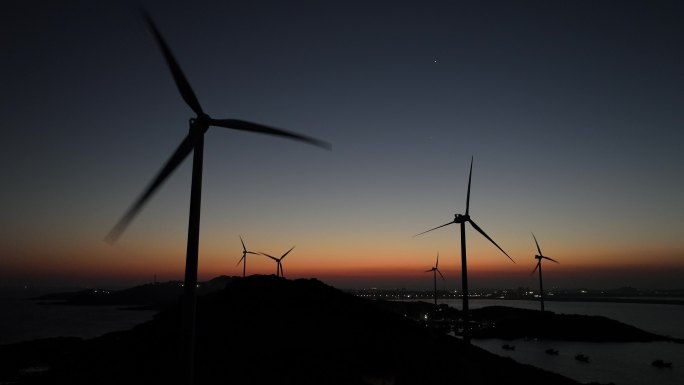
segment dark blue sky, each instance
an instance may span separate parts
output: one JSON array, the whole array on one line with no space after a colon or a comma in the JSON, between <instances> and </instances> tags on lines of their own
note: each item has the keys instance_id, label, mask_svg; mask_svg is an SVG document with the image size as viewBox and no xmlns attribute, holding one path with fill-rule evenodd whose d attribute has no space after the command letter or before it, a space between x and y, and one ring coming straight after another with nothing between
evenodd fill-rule
<instances>
[{"instance_id":1,"label":"dark blue sky","mask_svg":"<svg viewBox=\"0 0 684 385\"><path fill-rule=\"evenodd\" d=\"M452 277L459 273L456 230L414 239L410 235L446 222L464 209L468 162L475 155L471 214L519 263L514 266L471 232L474 286L527 285L534 262L531 230L567 270L556 278L562 286L602 285L675 286L684 271L684 156L681 150L684 96L684 3L676 1L476 1L287 1L224 2L144 1L170 45L206 111L214 117L247 119L319 137L334 143L332 153L282 140L213 127L206 136L200 275L237 274L233 259L239 257L239 233L269 254L298 245L286 268L294 276L336 276L329 281L340 285L380 281L388 284L421 285L422 276L412 279L406 271L430 267L437 250L443 254ZM98 279L145 280L157 269L170 280L182 274L189 191L189 161L177 172L130 227L116 249L101 240L186 134L191 111L182 101L135 2L5 1L0 6L2 150L0 244L2 280L19 282L51 279L86 284ZM254 272L270 272L271 264L256 262Z\"/></svg>"}]
</instances>

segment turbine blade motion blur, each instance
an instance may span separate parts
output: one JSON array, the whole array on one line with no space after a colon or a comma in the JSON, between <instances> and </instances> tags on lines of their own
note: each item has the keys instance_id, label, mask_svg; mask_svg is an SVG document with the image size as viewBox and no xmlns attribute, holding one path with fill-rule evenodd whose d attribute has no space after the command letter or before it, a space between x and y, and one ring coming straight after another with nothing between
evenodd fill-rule
<instances>
[{"instance_id":1,"label":"turbine blade motion blur","mask_svg":"<svg viewBox=\"0 0 684 385\"><path fill-rule=\"evenodd\" d=\"M445 224L431 229L415 235L413 236L415 237L426 233L440 228L443 227L447 226L454 223L453 221L450 222Z\"/></svg>"},{"instance_id":2,"label":"turbine blade motion blur","mask_svg":"<svg viewBox=\"0 0 684 385\"><path fill-rule=\"evenodd\" d=\"M296 133L256 123L234 119L210 119L209 124L215 126L238 130L264 134L268 135L277 136L299 141L326 149L331 151L332 147L330 143L314 138Z\"/></svg>"},{"instance_id":3,"label":"turbine blade motion blur","mask_svg":"<svg viewBox=\"0 0 684 385\"><path fill-rule=\"evenodd\" d=\"M173 154L150 184L119 221L113 228L107 236L106 240L111 243L115 242L121 235L149 199L157 190L161 185L173 172L192 151L198 138L196 135L188 134L181 143Z\"/></svg>"},{"instance_id":4,"label":"turbine blade motion blur","mask_svg":"<svg viewBox=\"0 0 684 385\"><path fill-rule=\"evenodd\" d=\"M197 116L195 119L190 119L190 132L141 195L126 212L105 238L110 244L118 239L146 203L162 184L177 168L190 153L194 151L188 230L185 271L182 331L186 363L185 376L193 383L192 379L196 376L195 363L196 296L198 256L200 229L203 157L203 144L204 134L211 125L278 136L301 141L331 150L332 145L323 141L302 135L266 126L239 120L212 120L203 110L195 93L168 45L148 12L141 8L143 18L151 31L170 71L181 97ZM257 254L247 251L244 241L240 238L243 248L243 255L240 261L243 263L243 276L246 275L246 254ZM280 260L265 253L260 253L278 262L278 272L281 272Z\"/></svg>"},{"instance_id":5,"label":"turbine blade motion blur","mask_svg":"<svg viewBox=\"0 0 684 385\"><path fill-rule=\"evenodd\" d=\"M490 237L478 226L477 226L475 222L471 220L467 221L480 233L491 242L501 251L513 262L515 263L515 262L498 244Z\"/></svg>"},{"instance_id":6,"label":"turbine blade motion blur","mask_svg":"<svg viewBox=\"0 0 684 385\"><path fill-rule=\"evenodd\" d=\"M161 34L151 17L144 9L143 12L143 16L148 24L154 35L158 45L161 49L167 64L172 73L173 78L182 97L186 103L198 116L202 116L204 113L197 98L188 81Z\"/></svg>"}]
</instances>

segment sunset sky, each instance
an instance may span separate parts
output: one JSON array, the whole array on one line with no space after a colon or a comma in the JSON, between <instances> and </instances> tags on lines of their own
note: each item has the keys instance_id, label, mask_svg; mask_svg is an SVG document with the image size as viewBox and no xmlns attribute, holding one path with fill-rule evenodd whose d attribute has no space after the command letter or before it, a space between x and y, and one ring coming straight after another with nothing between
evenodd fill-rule
<instances>
[{"instance_id":1,"label":"sunset sky","mask_svg":"<svg viewBox=\"0 0 684 385\"><path fill-rule=\"evenodd\" d=\"M561 263L544 265L545 286L611 288L630 285L640 288L683 288L684 262L684 1L160 1L144 1L206 110L212 117L250 120L324 139L334 144L332 152L281 139L218 128L206 133L199 268L199 279L242 274L240 234L250 250L277 255L297 246L282 264L287 278L315 277L341 288L384 287L424 288L432 285L430 269L438 252L446 288L460 288L460 240L456 225L414 238L415 234L445 223L464 212L469 163L474 155L470 215L518 263L514 264L470 227L467 232L471 287L536 287L533 231L545 254ZM188 220L191 158L187 159L112 247L103 238L150 181L186 134L192 111L184 103L135 1L8 1L0 3L1 180L0 197L0 285L120 286L183 278ZM266 257L251 256L247 273L272 274L276 265Z\"/></svg>"}]
</instances>

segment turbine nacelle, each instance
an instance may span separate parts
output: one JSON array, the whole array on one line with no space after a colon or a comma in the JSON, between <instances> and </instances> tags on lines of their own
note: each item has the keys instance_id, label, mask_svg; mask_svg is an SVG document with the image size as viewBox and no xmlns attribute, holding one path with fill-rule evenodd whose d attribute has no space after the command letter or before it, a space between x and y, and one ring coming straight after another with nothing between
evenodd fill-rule
<instances>
[{"instance_id":1,"label":"turbine nacelle","mask_svg":"<svg viewBox=\"0 0 684 385\"><path fill-rule=\"evenodd\" d=\"M455 214L454 217L454 222L452 223L464 223L470 221L470 216L467 214Z\"/></svg>"},{"instance_id":2,"label":"turbine nacelle","mask_svg":"<svg viewBox=\"0 0 684 385\"><path fill-rule=\"evenodd\" d=\"M200 114L202 115L198 115L198 117L189 119L189 124L191 128L197 130L201 130L203 133L207 131L210 125L211 120L210 116L205 113Z\"/></svg>"},{"instance_id":3,"label":"turbine nacelle","mask_svg":"<svg viewBox=\"0 0 684 385\"><path fill-rule=\"evenodd\" d=\"M540 255L535 255L533 258L538 260L538 263L541 263L541 260L544 259L551 261L558 264L560 263L554 259L551 258L546 256Z\"/></svg>"}]
</instances>

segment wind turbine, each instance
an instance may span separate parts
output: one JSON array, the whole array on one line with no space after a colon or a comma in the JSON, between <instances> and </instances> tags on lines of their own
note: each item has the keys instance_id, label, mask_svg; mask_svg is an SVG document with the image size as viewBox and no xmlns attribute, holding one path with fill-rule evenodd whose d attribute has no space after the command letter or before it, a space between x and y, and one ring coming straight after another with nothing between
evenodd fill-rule
<instances>
[{"instance_id":1,"label":"wind turbine","mask_svg":"<svg viewBox=\"0 0 684 385\"><path fill-rule=\"evenodd\" d=\"M532 234L539 254L534 257L537 261L535 268L531 274L533 275L538 268L539 272L539 279L540 291L541 307L541 311L544 312L544 296L542 280L542 267L541 263L542 259L546 259L559 264L559 262L549 257L543 256L542 251L541 253L540 247L533 233Z\"/></svg>"},{"instance_id":2,"label":"wind turbine","mask_svg":"<svg viewBox=\"0 0 684 385\"><path fill-rule=\"evenodd\" d=\"M470 342L469 331L469 317L468 298L466 250L465 224L468 223L476 230L491 242L513 262L516 262L490 237L473 221L469 215L469 205L472 174L473 157L471 161L467 192L466 211L464 215L455 213L454 220L445 224L415 235L413 237L418 236L437 229L453 224L460 224L461 252L462 279L463 303L463 340L468 343Z\"/></svg>"},{"instance_id":3,"label":"wind turbine","mask_svg":"<svg viewBox=\"0 0 684 385\"><path fill-rule=\"evenodd\" d=\"M290 249L280 257L278 258L262 252L260 252L260 254L270 258L276 262L276 276L283 277L284 279L284 274L282 266L282 260L293 250L295 246L294 246Z\"/></svg>"},{"instance_id":4,"label":"wind turbine","mask_svg":"<svg viewBox=\"0 0 684 385\"><path fill-rule=\"evenodd\" d=\"M439 254L438 252L435 266L430 269L425 271L426 272L433 272L434 276L434 297L435 307L437 304L437 282L436 277L438 272L440 276L441 276L443 280L445 279L443 275L439 270L438 267L439 258Z\"/></svg>"},{"instance_id":5,"label":"wind turbine","mask_svg":"<svg viewBox=\"0 0 684 385\"><path fill-rule=\"evenodd\" d=\"M259 253L252 252L247 250L244 243L240 235L240 239L242 244L243 250L243 254L241 258L238 262L236 266L240 264L242 261L243 265L243 279L246 275L246 272L247 254L253 254L257 255Z\"/></svg>"},{"instance_id":6,"label":"wind turbine","mask_svg":"<svg viewBox=\"0 0 684 385\"><path fill-rule=\"evenodd\" d=\"M194 382L194 344L196 295L199 237L204 135L210 126L214 126L282 137L321 147L329 150L333 147L329 143L313 138L260 124L234 119L213 119L203 110L194 92L167 44L149 14L143 10L143 17L151 30L170 70L182 98L196 115L189 122L189 132L152 181L109 233L106 240L112 243L117 240L146 203L163 183L192 152L193 156L192 175L184 290L184 303L183 322L185 351L187 355L187 366L186 381L191 384Z\"/></svg>"}]
</instances>

